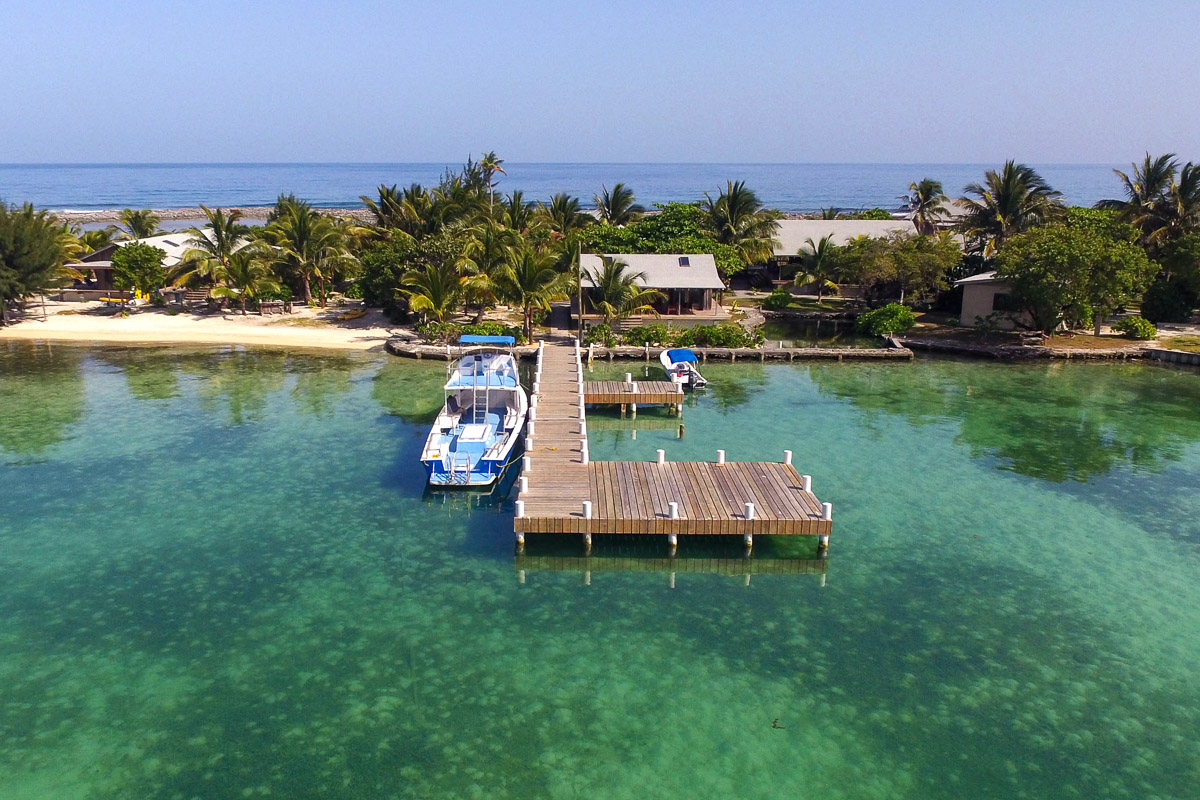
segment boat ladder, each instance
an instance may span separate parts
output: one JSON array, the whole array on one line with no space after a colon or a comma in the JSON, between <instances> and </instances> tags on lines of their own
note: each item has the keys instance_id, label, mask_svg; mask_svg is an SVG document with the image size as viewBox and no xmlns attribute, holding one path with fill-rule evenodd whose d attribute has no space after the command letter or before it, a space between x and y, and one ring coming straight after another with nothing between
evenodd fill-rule
<instances>
[{"instance_id":1,"label":"boat ladder","mask_svg":"<svg viewBox=\"0 0 1200 800\"><path fill-rule=\"evenodd\" d=\"M449 483L453 485L465 485L469 483L471 472L471 462L468 454L451 453L448 458L449 464Z\"/></svg>"}]
</instances>

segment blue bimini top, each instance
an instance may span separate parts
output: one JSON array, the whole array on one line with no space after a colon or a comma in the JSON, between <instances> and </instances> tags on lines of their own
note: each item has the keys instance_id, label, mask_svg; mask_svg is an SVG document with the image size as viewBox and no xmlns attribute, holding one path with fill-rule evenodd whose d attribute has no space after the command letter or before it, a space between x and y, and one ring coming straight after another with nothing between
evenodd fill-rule
<instances>
[{"instance_id":1,"label":"blue bimini top","mask_svg":"<svg viewBox=\"0 0 1200 800\"><path fill-rule=\"evenodd\" d=\"M511 346L515 345L515 338L512 336L470 335L461 335L459 341L459 345L476 344L499 344Z\"/></svg>"},{"instance_id":2,"label":"blue bimini top","mask_svg":"<svg viewBox=\"0 0 1200 800\"><path fill-rule=\"evenodd\" d=\"M689 349L670 349L667 353L669 359L672 363L689 362L697 362L698 359L695 353Z\"/></svg>"}]
</instances>

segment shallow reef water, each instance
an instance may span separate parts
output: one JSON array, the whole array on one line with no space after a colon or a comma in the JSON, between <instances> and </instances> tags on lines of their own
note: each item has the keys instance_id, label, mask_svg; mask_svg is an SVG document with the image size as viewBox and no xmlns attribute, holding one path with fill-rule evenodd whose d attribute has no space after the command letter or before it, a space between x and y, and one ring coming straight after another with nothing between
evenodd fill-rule
<instances>
[{"instance_id":1,"label":"shallow reef water","mask_svg":"<svg viewBox=\"0 0 1200 800\"><path fill-rule=\"evenodd\" d=\"M590 413L593 459L652 459L659 447L672 459L779 459L785 447L836 512L825 582L816 574L737 575L647 571L516 571L508 501L426 493L418 452L439 401L445 365L381 357L235 348L82 347L0 343L0 798L448 797L1193 798L1200 774L1200 374L1148 365L1000 364L937 359L903 364L705 364L711 387L688 398L682 421L645 408L635 423L608 410ZM756 558L812 558L811 541L756 542ZM652 364L595 364L593 376L658 375ZM723 546L682 541L681 560Z\"/></svg>"}]
</instances>

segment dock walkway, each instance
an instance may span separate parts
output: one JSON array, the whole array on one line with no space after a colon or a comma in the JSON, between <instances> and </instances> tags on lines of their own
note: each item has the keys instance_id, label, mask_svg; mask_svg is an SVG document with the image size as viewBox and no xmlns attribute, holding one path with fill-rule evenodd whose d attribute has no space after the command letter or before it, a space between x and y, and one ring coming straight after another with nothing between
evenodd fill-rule
<instances>
[{"instance_id":1,"label":"dock walkway","mask_svg":"<svg viewBox=\"0 0 1200 800\"><path fill-rule=\"evenodd\" d=\"M823 552L832 528L830 505L821 503L811 491L811 478L799 474L786 451L783 462L726 462L722 450L714 462L668 462L660 449L654 462L592 462L588 454L585 404L592 386L598 384L592 398L610 397L621 382L584 382L580 350L566 336L541 344L535 374L514 528L520 546L526 533L579 533L590 548L592 534L665 535L673 548L679 535L741 535L749 548L755 535L817 535ZM668 403L681 395L673 391Z\"/></svg>"}]
</instances>

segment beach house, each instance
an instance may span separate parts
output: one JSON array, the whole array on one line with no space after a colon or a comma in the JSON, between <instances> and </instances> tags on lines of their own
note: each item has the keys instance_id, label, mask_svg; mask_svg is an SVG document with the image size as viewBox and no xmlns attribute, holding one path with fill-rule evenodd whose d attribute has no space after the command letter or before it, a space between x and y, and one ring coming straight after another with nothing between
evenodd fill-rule
<instances>
[{"instance_id":1,"label":"beach house","mask_svg":"<svg viewBox=\"0 0 1200 800\"><path fill-rule=\"evenodd\" d=\"M1011 287L1002 280L997 278L995 271L989 271L956 281L954 285L962 288L962 300L959 318L961 325L971 327L986 323L1008 331L1017 327L1020 321L1027 320L1028 316L1013 305L1011 298Z\"/></svg>"},{"instance_id":2,"label":"beach house","mask_svg":"<svg viewBox=\"0 0 1200 800\"><path fill-rule=\"evenodd\" d=\"M678 325L712 323L726 320L730 316L716 300L714 293L725 289L725 285L718 272L712 254L581 254L580 259L581 283L584 290L585 318L592 323L593 317L587 305L587 290L594 287L590 275L603 272L605 259L614 259L624 263L628 274L638 275L636 283L643 288L659 290L665 298L654 305L654 309L663 320ZM573 314L577 314L577 308L573 308ZM634 317L633 324L640 318Z\"/></svg>"}]
</instances>

